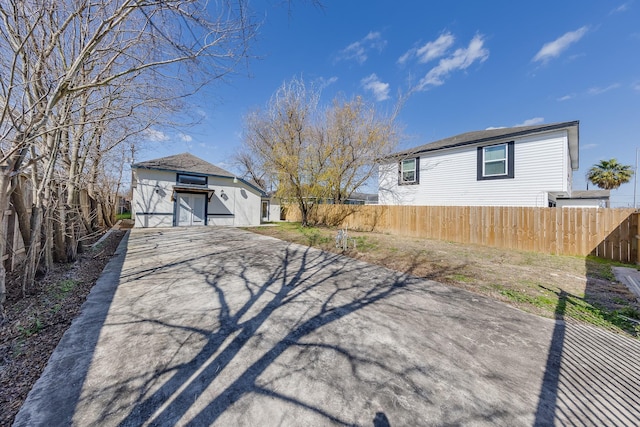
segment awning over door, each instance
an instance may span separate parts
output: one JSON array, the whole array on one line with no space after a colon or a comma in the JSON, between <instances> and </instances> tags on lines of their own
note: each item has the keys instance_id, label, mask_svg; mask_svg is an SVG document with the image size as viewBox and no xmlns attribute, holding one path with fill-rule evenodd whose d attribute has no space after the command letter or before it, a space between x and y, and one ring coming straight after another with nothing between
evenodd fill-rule
<instances>
[{"instance_id":1,"label":"awning over door","mask_svg":"<svg viewBox=\"0 0 640 427\"><path fill-rule=\"evenodd\" d=\"M176 193L203 193L207 194L208 201L210 201L212 196L216 190L208 188L199 186L195 186L180 184L182 185L174 185L172 189L173 191L171 198L172 201L176 200Z\"/></svg>"}]
</instances>

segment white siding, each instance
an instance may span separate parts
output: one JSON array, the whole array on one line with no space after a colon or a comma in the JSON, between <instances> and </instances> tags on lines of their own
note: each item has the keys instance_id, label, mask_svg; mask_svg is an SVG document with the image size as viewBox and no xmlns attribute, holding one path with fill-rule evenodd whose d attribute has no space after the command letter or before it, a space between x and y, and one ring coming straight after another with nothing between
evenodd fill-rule
<instances>
[{"instance_id":1,"label":"white siding","mask_svg":"<svg viewBox=\"0 0 640 427\"><path fill-rule=\"evenodd\" d=\"M593 208L606 207L606 201L599 199L557 199L556 203L556 207L561 208Z\"/></svg>"},{"instance_id":2,"label":"white siding","mask_svg":"<svg viewBox=\"0 0 640 427\"><path fill-rule=\"evenodd\" d=\"M161 171L142 169L138 169L134 174L135 184L133 195L132 209L136 227L170 227L174 225L175 202L172 200L173 188L176 183L176 172ZM225 226L248 226L260 224L261 195L258 191L241 182L233 183L233 179L208 176L208 189L215 190L207 204L207 224Z\"/></svg>"},{"instance_id":3,"label":"white siding","mask_svg":"<svg viewBox=\"0 0 640 427\"><path fill-rule=\"evenodd\" d=\"M134 172L135 186L133 190L132 210L135 227L169 227L173 225L174 207L174 203L171 199L172 193L172 188L176 180L176 174L169 172L149 170L140 170Z\"/></svg>"},{"instance_id":4,"label":"white siding","mask_svg":"<svg viewBox=\"0 0 640 427\"><path fill-rule=\"evenodd\" d=\"M281 221L280 216L281 218L281 205L279 199L273 198L271 198L269 202L269 219L267 219L271 222L277 222Z\"/></svg>"},{"instance_id":5,"label":"white siding","mask_svg":"<svg viewBox=\"0 0 640 427\"><path fill-rule=\"evenodd\" d=\"M558 131L514 140L514 179L477 180L477 145L442 150L420 154L420 162L419 185L398 185L398 163L384 164L380 166L379 179L379 204L479 206L547 206L549 191L569 191L571 171L569 167L567 135L565 131ZM485 145L492 145L503 141L496 141Z\"/></svg>"}]
</instances>

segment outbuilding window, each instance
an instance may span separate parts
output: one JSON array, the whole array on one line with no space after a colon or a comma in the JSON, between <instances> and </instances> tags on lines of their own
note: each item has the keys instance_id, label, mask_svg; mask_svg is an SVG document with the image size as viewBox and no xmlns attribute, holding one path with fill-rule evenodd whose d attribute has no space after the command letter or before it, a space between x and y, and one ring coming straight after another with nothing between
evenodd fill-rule
<instances>
[{"instance_id":1,"label":"outbuilding window","mask_svg":"<svg viewBox=\"0 0 640 427\"><path fill-rule=\"evenodd\" d=\"M417 184L419 181L419 158L413 158L400 161L399 166L399 184Z\"/></svg>"},{"instance_id":2,"label":"outbuilding window","mask_svg":"<svg viewBox=\"0 0 640 427\"><path fill-rule=\"evenodd\" d=\"M207 186L207 178L208 177L204 176L185 174L177 174L177 183L180 184L192 185L201 186Z\"/></svg>"},{"instance_id":3,"label":"outbuilding window","mask_svg":"<svg viewBox=\"0 0 640 427\"><path fill-rule=\"evenodd\" d=\"M514 142L512 142L482 147L478 147L477 152L477 180L501 179L514 178Z\"/></svg>"}]
</instances>

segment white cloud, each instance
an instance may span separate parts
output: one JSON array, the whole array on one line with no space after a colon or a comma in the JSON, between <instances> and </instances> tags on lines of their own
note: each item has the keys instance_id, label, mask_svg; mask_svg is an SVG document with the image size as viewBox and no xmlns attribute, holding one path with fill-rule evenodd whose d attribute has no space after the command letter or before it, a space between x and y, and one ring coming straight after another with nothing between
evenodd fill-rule
<instances>
[{"instance_id":1,"label":"white cloud","mask_svg":"<svg viewBox=\"0 0 640 427\"><path fill-rule=\"evenodd\" d=\"M486 130L503 129L507 127L501 126L491 126L489 127L488 127L484 130Z\"/></svg>"},{"instance_id":2,"label":"white cloud","mask_svg":"<svg viewBox=\"0 0 640 427\"><path fill-rule=\"evenodd\" d=\"M404 53L397 61L399 64L403 64L413 57L417 57L419 63L426 63L430 61L444 56L449 48L453 45L455 38L451 33L443 33L436 40L428 42L421 47L417 48L413 48Z\"/></svg>"},{"instance_id":3,"label":"white cloud","mask_svg":"<svg viewBox=\"0 0 640 427\"><path fill-rule=\"evenodd\" d=\"M333 76L327 79L321 77L317 79L318 85L319 87L323 89L337 82L339 77Z\"/></svg>"},{"instance_id":4,"label":"white cloud","mask_svg":"<svg viewBox=\"0 0 640 427\"><path fill-rule=\"evenodd\" d=\"M640 91L640 82L637 82L633 84L632 87L635 91Z\"/></svg>"},{"instance_id":5,"label":"white cloud","mask_svg":"<svg viewBox=\"0 0 640 427\"><path fill-rule=\"evenodd\" d=\"M514 127L526 126L530 126L540 124L544 122L544 118L542 117L533 117L535 118L528 119L521 123L514 125Z\"/></svg>"},{"instance_id":6,"label":"white cloud","mask_svg":"<svg viewBox=\"0 0 640 427\"><path fill-rule=\"evenodd\" d=\"M164 133L160 131L149 128L149 129L144 130L144 134L149 141L156 142L161 142L168 141L169 137Z\"/></svg>"},{"instance_id":7,"label":"white cloud","mask_svg":"<svg viewBox=\"0 0 640 427\"><path fill-rule=\"evenodd\" d=\"M429 42L420 48L417 49L416 54L420 63L425 63L437 58L444 56L448 49L453 45L455 38L452 34L448 33L440 35L434 42Z\"/></svg>"},{"instance_id":8,"label":"white cloud","mask_svg":"<svg viewBox=\"0 0 640 427\"><path fill-rule=\"evenodd\" d=\"M398 57L397 63L402 65L403 64L407 62L415 53L417 49L416 48L412 48L406 52L399 58Z\"/></svg>"},{"instance_id":9,"label":"white cloud","mask_svg":"<svg viewBox=\"0 0 640 427\"><path fill-rule=\"evenodd\" d=\"M587 150L592 149L598 146L598 144L592 143L588 144L582 145L580 147L580 150Z\"/></svg>"},{"instance_id":10,"label":"white cloud","mask_svg":"<svg viewBox=\"0 0 640 427\"><path fill-rule=\"evenodd\" d=\"M576 96L573 94L568 94L556 99L561 102L563 101L566 101L574 98Z\"/></svg>"},{"instance_id":11,"label":"white cloud","mask_svg":"<svg viewBox=\"0 0 640 427\"><path fill-rule=\"evenodd\" d=\"M367 77L362 79L361 84L364 88L366 90L372 91L377 101L383 101L389 98L389 94L390 84L381 82L375 72Z\"/></svg>"},{"instance_id":12,"label":"white cloud","mask_svg":"<svg viewBox=\"0 0 640 427\"><path fill-rule=\"evenodd\" d=\"M193 139L190 135L182 133L179 133L178 135L181 141L186 142L191 142Z\"/></svg>"},{"instance_id":13,"label":"white cloud","mask_svg":"<svg viewBox=\"0 0 640 427\"><path fill-rule=\"evenodd\" d=\"M551 42L544 44L532 60L534 61L538 61L545 63L551 59L557 57L570 46L580 40L588 31L588 26L584 26L574 31L568 32Z\"/></svg>"},{"instance_id":14,"label":"white cloud","mask_svg":"<svg viewBox=\"0 0 640 427\"><path fill-rule=\"evenodd\" d=\"M338 60L354 60L361 64L362 64L367 60L369 51L373 49L380 51L385 47L387 43L386 40L382 39L380 32L370 32L362 39L352 43L338 53Z\"/></svg>"},{"instance_id":15,"label":"white cloud","mask_svg":"<svg viewBox=\"0 0 640 427\"><path fill-rule=\"evenodd\" d=\"M615 8L610 11L610 14L621 13L619 12L624 12L628 11L632 2L631 1L627 1L629 2L624 3L619 6Z\"/></svg>"},{"instance_id":16,"label":"white cloud","mask_svg":"<svg viewBox=\"0 0 640 427\"><path fill-rule=\"evenodd\" d=\"M601 94L620 87L620 83L615 83L605 87L593 87L589 89L588 88L587 94L592 96Z\"/></svg>"},{"instance_id":17,"label":"white cloud","mask_svg":"<svg viewBox=\"0 0 640 427\"><path fill-rule=\"evenodd\" d=\"M449 74L455 71L466 69L475 62L483 62L489 57L489 50L484 47L484 40L482 35L476 35L470 42L467 48L459 48L455 50L453 54L444 58L440 59L438 65L433 68L422 78L418 84L418 90L424 90L431 86L438 86L442 85Z\"/></svg>"}]
</instances>

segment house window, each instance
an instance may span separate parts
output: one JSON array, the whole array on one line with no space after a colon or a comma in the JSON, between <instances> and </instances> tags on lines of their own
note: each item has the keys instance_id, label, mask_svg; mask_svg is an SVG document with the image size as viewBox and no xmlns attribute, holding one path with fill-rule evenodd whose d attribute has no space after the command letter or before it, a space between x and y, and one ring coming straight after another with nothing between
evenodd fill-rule
<instances>
[{"instance_id":1,"label":"house window","mask_svg":"<svg viewBox=\"0 0 640 427\"><path fill-rule=\"evenodd\" d=\"M413 158L400 161L399 172L399 184L417 184L419 180L418 179L418 172L419 174L418 165L419 165L418 158Z\"/></svg>"},{"instance_id":2,"label":"house window","mask_svg":"<svg viewBox=\"0 0 640 427\"><path fill-rule=\"evenodd\" d=\"M478 159L477 160L477 179L482 180L514 178L514 141L497 145L478 147L477 152Z\"/></svg>"},{"instance_id":3,"label":"house window","mask_svg":"<svg viewBox=\"0 0 640 427\"><path fill-rule=\"evenodd\" d=\"M207 177L203 176L183 174L177 174L177 183L182 184L202 186L207 186Z\"/></svg>"}]
</instances>

